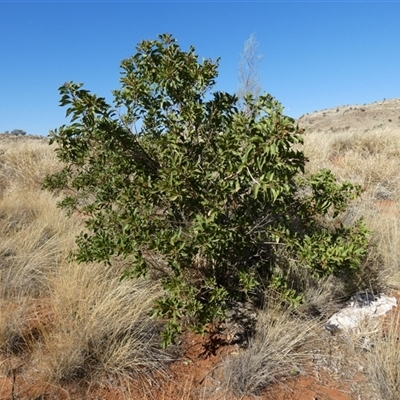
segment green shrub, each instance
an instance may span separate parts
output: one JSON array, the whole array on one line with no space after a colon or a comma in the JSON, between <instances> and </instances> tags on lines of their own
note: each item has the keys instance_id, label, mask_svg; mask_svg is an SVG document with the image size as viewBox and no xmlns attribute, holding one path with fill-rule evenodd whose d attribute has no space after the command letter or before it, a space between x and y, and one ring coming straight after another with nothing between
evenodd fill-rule
<instances>
[{"instance_id":1,"label":"green shrub","mask_svg":"<svg viewBox=\"0 0 400 400\"><path fill-rule=\"evenodd\" d=\"M81 84L67 83L60 88L62 106L66 106L72 122L50 133L52 143L56 141L58 157L64 164L64 169L46 178L45 187L54 190L63 190L66 195L60 205L70 211L78 210L86 216L86 231L77 238L78 250L76 256L79 261L110 261L113 256L123 256L132 260L132 268L125 276L151 274L162 278L165 291L155 306L155 313L167 318L169 322L163 336L164 343L169 343L184 324L201 331L207 323L223 319L228 301L250 298L271 282L278 282L285 287L282 277L273 277L273 268L278 248L284 246L291 258L320 276L357 268L366 252L367 233L361 221L350 227L332 225L332 220L346 209L348 201L359 194L359 188L347 182L339 185L328 169L310 177L304 174L306 159L301 149L302 133L291 118L284 115L281 105L270 95L264 95L255 100L249 94L245 100L245 107L238 109L236 96L220 92L210 92L217 76L218 61L205 60L200 63L193 47L184 53L170 35L161 35L157 41L141 41L134 56L122 61L121 89L114 91L114 106L83 89Z\"/></svg>"}]
</instances>

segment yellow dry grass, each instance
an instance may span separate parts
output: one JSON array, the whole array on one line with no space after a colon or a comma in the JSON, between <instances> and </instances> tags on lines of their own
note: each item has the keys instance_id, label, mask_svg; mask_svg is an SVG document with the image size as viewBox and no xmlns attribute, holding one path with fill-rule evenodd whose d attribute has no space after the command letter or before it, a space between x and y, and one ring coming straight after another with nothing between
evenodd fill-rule
<instances>
[{"instance_id":1,"label":"yellow dry grass","mask_svg":"<svg viewBox=\"0 0 400 400\"><path fill-rule=\"evenodd\" d=\"M329 168L342 180L349 180L362 186L364 190L361 198L350 207L348 214L349 221L363 216L372 232L372 247L363 279L364 289L373 288L385 291L398 290L400 286L400 179L399 169L400 149L400 129L381 129L355 130L336 132L313 132L305 135L305 153L310 158L309 169L314 171L320 168ZM342 351L351 353L347 356L359 370L363 370L366 384L360 388L362 398L371 399L394 399L400 397L399 359L400 350L399 337L399 312L396 317L392 319L383 331L382 326L372 329L368 323L346 339L348 347ZM359 345L360 339L373 345L360 349Z\"/></svg>"},{"instance_id":2,"label":"yellow dry grass","mask_svg":"<svg viewBox=\"0 0 400 400\"><path fill-rule=\"evenodd\" d=\"M254 337L250 339L248 347L233 357L229 357L223 364L223 370L225 381L224 386L238 397L248 395L256 395L268 385L278 383L282 380L291 376L306 372L305 367L311 360L311 355L301 349L304 344L315 340L315 331L321 324L314 320L303 320L293 317L292 310L283 310L273 302L268 304L264 310L260 312Z\"/></svg>"},{"instance_id":3,"label":"yellow dry grass","mask_svg":"<svg viewBox=\"0 0 400 400\"><path fill-rule=\"evenodd\" d=\"M83 227L82 222L76 217L67 218L56 205L58 198L41 189L43 178L60 167L53 150L45 140L30 140L24 138L20 140L0 141L0 352L7 357L23 354L27 355L32 368L40 372L40 379L55 385L72 380L89 382L114 377L124 378L139 373L148 374L155 370L159 371L168 360L168 356L160 350L159 337L160 323L148 317L152 306L160 291L159 285L141 280L119 281L125 265L116 262L110 268L100 264L77 264L69 259L70 251L75 247L75 238Z\"/></svg>"},{"instance_id":4,"label":"yellow dry grass","mask_svg":"<svg viewBox=\"0 0 400 400\"><path fill-rule=\"evenodd\" d=\"M67 218L56 206L57 197L41 190L43 177L60 168L53 149L45 140L21 139L11 141L0 141L0 349L3 355L29 354L29 361L45 381L60 385L64 382L77 381L95 382L117 376L127 380L134 373L148 374L152 371L162 369L169 357L158 348L160 325L148 316L152 303L160 291L159 285L140 280L118 281L125 264L118 262L107 268L101 264L79 264L69 261L68 255L75 245L74 239L82 228L82 222L76 217ZM361 284L385 289L400 288L400 175L397 170L400 153L400 132L393 129L355 131L306 133L304 150L310 160L308 171L315 171L321 168L329 168L342 180L348 179L365 187L362 197L351 205L346 217L349 222L363 215L373 233L373 246ZM281 319L263 313L258 321L259 332L246 352L225 364L226 387L241 394L259 390L265 380L273 380L303 356L298 353L302 337L296 335L300 325L307 331L309 325L291 319L291 314L282 314ZM374 349L360 355L353 345L353 355L363 367L367 376L388 383L376 385L374 390L384 398L398 398L397 375L398 340L393 336L376 335ZM310 302L324 306L323 315L329 312L340 289L336 280L328 279L317 287L313 281L304 297ZM305 286L310 277L303 276ZM292 361L280 364L283 359Z\"/></svg>"},{"instance_id":5,"label":"yellow dry grass","mask_svg":"<svg viewBox=\"0 0 400 400\"><path fill-rule=\"evenodd\" d=\"M64 265L50 278L51 294L54 316L57 323L43 338L44 349L38 350L41 356L45 355L44 364L48 374L55 382L109 376L115 376L142 373L147 374L162 367L162 361L167 361L166 355L160 350L159 341L160 324L148 316L154 301L158 297L160 289L157 284L142 280L120 282L121 270L105 268L104 264L80 265L71 262Z\"/></svg>"},{"instance_id":6,"label":"yellow dry grass","mask_svg":"<svg viewBox=\"0 0 400 400\"><path fill-rule=\"evenodd\" d=\"M315 171L321 168L329 168L342 180L349 180L362 186L364 191L360 199L351 206L348 213L348 219L353 220L362 216L366 219L368 226L373 232L373 242L376 246L373 263L375 268L379 273L381 283L391 287L400 287L400 278L398 270L398 263L400 252L400 176L398 169L400 154L400 130L386 128L368 131L317 132L305 135L305 153L310 160L309 171Z\"/></svg>"},{"instance_id":7,"label":"yellow dry grass","mask_svg":"<svg viewBox=\"0 0 400 400\"><path fill-rule=\"evenodd\" d=\"M386 324L382 324L368 338L371 343L371 347L360 355L361 360L371 384L375 397L381 399L396 399L400 398L400 344L399 340L400 330L400 323L399 312L394 317L386 321Z\"/></svg>"}]
</instances>

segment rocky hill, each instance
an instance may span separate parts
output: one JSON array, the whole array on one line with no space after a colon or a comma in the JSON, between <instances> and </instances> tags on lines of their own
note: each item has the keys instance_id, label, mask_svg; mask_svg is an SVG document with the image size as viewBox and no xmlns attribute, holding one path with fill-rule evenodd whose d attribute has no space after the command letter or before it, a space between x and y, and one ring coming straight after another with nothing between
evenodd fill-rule
<instances>
[{"instance_id":1,"label":"rocky hill","mask_svg":"<svg viewBox=\"0 0 400 400\"><path fill-rule=\"evenodd\" d=\"M351 131L368 131L378 129L400 129L400 99L391 99L362 105L353 105L339 106L331 109L327 109L303 115L297 121L302 128L305 128L308 133L323 131L325 132L330 131L334 132Z\"/></svg>"}]
</instances>

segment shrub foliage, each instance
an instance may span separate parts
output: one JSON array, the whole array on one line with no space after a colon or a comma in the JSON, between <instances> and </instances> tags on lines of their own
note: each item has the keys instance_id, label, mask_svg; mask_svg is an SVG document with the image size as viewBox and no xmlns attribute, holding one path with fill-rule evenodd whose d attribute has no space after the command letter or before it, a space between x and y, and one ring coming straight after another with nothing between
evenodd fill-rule
<instances>
[{"instance_id":1,"label":"shrub foliage","mask_svg":"<svg viewBox=\"0 0 400 400\"><path fill-rule=\"evenodd\" d=\"M113 91L114 105L82 88L82 84L66 83L60 89L62 107L66 105L71 121L50 133L52 143L56 141L58 157L63 163L62 170L46 178L45 187L66 193L60 205L71 212L78 210L86 216L86 229L77 239L78 248L76 256L79 261L109 261L117 255L131 260L132 268L125 276L148 274L163 280L164 290L153 311L169 320L163 337L164 343L170 343L183 324L202 330L207 323L223 319L228 301L249 298L270 283L287 288L283 277L273 275L277 252L281 247L302 268L308 268L318 277L358 268L366 250L367 234L361 220L350 227L332 223L348 207L348 202L359 194L360 189L347 182L339 184L329 170L323 170L313 176L304 173L306 159L301 149L302 133L293 119L284 115L280 104L269 93L254 99L248 94L244 108L237 107L238 97L222 92L211 92L217 76L218 61L204 60L200 63L193 47L185 53L171 35L163 34L157 40L140 42L135 55L122 61L121 89Z\"/></svg>"}]
</instances>

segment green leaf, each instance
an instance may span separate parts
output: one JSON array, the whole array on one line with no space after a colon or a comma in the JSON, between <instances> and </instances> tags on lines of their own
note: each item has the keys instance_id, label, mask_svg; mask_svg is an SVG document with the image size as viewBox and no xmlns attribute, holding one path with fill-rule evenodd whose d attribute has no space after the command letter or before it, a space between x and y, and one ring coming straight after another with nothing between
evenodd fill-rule
<instances>
[{"instance_id":1,"label":"green leaf","mask_svg":"<svg viewBox=\"0 0 400 400\"><path fill-rule=\"evenodd\" d=\"M256 183L257 184L254 184L252 189L253 191L253 197L256 198L257 198L260 187L260 185Z\"/></svg>"}]
</instances>

